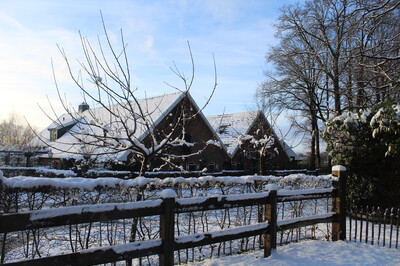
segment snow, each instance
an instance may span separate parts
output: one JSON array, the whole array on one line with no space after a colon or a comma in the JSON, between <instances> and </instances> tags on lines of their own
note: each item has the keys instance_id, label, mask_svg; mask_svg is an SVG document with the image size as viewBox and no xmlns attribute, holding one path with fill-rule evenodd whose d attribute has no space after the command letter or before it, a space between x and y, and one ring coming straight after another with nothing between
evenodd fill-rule
<instances>
[{"instance_id":1,"label":"snow","mask_svg":"<svg viewBox=\"0 0 400 266\"><path fill-rule=\"evenodd\" d=\"M233 156L238 147L239 143L238 137L246 135L258 114L258 111L251 111L247 112L241 112L229 114L215 115L206 117L211 126L212 126L226 147L230 155Z\"/></svg>"},{"instance_id":2,"label":"snow","mask_svg":"<svg viewBox=\"0 0 400 266\"><path fill-rule=\"evenodd\" d=\"M203 176L196 178L184 178L180 177L159 179L161 178L138 177L134 179L126 180L115 178L106 177L93 179L80 177L64 178L27 177L22 176L7 178L0 176L1 180L6 187L17 189L31 189L41 187L53 187L56 189L76 189L88 191L93 191L97 188L114 188L118 187L123 188L129 188L150 186L158 188L179 186L180 187L197 187L219 185L223 186L240 185L251 185L256 182L275 183L281 186L285 186L285 189L290 189L297 183L307 188L320 187L330 187L330 182L335 178L331 175L326 175L316 176L301 174L292 174L284 177L272 176L260 176L256 175L240 176Z\"/></svg>"},{"instance_id":3,"label":"snow","mask_svg":"<svg viewBox=\"0 0 400 266\"><path fill-rule=\"evenodd\" d=\"M159 196L162 198L176 198L177 196L176 192L172 189L165 189L159 193Z\"/></svg>"},{"instance_id":4,"label":"snow","mask_svg":"<svg viewBox=\"0 0 400 266\"><path fill-rule=\"evenodd\" d=\"M67 215L87 213L97 213L102 212L111 211L116 209L122 211L134 211L140 209L148 208L161 206L162 200L158 199L159 200L148 200L135 202L125 203L98 204L90 205L72 206L60 208L48 209L32 211L30 215L30 221L34 221L44 219Z\"/></svg>"},{"instance_id":5,"label":"snow","mask_svg":"<svg viewBox=\"0 0 400 266\"><path fill-rule=\"evenodd\" d=\"M205 201L209 199L209 197L196 197L194 198L181 198L176 200L177 203L182 206L196 204L201 204L205 202Z\"/></svg>"},{"instance_id":6,"label":"snow","mask_svg":"<svg viewBox=\"0 0 400 266\"><path fill-rule=\"evenodd\" d=\"M154 240L149 240L141 242L133 242L131 243L112 246L99 249L88 249L80 251L79 253L83 254L88 253L92 253L96 251L101 250L105 252L109 250L113 250L115 252L120 254L137 250L141 250L145 249L159 246L163 243L161 239L156 239Z\"/></svg>"},{"instance_id":7,"label":"snow","mask_svg":"<svg viewBox=\"0 0 400 266\"><path fill-rule=\"evenodd\" d=\"M341 165L336 165L332 167L332 171L346 171L346 167Z\"/></svg>"},{"instance_id":8,"label":"snow","mask_svg":"<svg viewBox=\"0 0 400 266\"><path fill-rule=\"evenodd\" d=\"M20 177L6 178L2 177L3 184L8 187L13 188L29 189L33 188L44 187L53 187L56 189L77 189L89 191L93 191L97 187L114 187L119 184L123 180L115 178L102 178L92 179L79 177L65 178L56 178L34 177L28 177L18 176Z\"/></svg>"},{"instance_id":9,"label":"snow","mask_svg":"<svg viewBox=\"0 0 400 266\"><path fill-rule=\"evenodd\" d=\"M226 200L229 201L247 200L252 199L259 199L268 197L269 193L270 192L263 192L261 193L247 193L235 195L230 195L226 196Z\"/></svg>"},{"instance_id":10,"label":"snow","mask_svg":"<svg viewBox=\"0 0 400 266\"><path fill-rule=\"evenodd\" d=\"M264 188L267 190L279 190L279 186L275 184L269 184Z\"/></svg>"},{"instance_id":11,"label":"snow","mask_svg":"<svg viewBox=\"0 0 400 266\"><path fill-rule=\"evenodd\" d=\"M267 258L263 258L263 250L241 254L206 260L202 262L198 262L188 265L201 265L205 266L232 265L239 266L256 265L260 266L265 265L283 266L300 265L391 265L400 265L400 254L399 250L373 246L368 244L343 241L329 242L325 241L309 240L277 247L277 249L272 251L272 255Z\"/></svg>"},{"instance_id":12,"label":"snow","mask_svg":"<svg viewBox=\"0 0 400 266\"><path fill-rule=\"evenodd\" d=\"M278 196L290 197L295 196L299 196L311 194L320 193L329 193L333 191L333 189L332 188L328 188L326 189L311 189L297 190L279 191L277 192Z\"/></svg>"}]
</instances>

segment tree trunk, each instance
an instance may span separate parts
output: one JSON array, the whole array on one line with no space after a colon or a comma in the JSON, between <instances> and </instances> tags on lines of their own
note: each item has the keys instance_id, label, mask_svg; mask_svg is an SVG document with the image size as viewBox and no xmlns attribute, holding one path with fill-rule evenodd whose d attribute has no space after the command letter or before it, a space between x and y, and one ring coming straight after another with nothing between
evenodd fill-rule
<instances>
[{"instance_id":1,"label":"tree trunk","mask_svg":"<svg viewBox=\"0 0 400 266\"><path fill-rule=\"evenodd\" d=\"M316 154L316 167L319 168L321 167L321 163L320 148L320 134L319 130L318 123L316 123L316 132L315 130L316 136L316 146L315 150Z\"/></svg>"}]
</instances>

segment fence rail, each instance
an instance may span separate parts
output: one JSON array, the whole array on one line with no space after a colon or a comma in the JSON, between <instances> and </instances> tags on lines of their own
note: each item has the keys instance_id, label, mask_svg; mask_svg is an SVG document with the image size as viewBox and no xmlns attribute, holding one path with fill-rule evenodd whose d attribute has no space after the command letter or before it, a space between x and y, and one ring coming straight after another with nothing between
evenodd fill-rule
<instances>
[{"instance_id":1,"label":"fence rail","mask_svg":"<svg viewBox=\"0 0 400 266\"><path fill-rule=\"evenodd\" d=\"M332 223L332 240L342 239L342 233L346 225L342 223L344 214L343 202L339 179L335 184L336 188L330 189L320 189L301 191L280 191L272 190L268 192L221 196L176 199L167 193L165 197L159 199L119 204L102 204L81 206L65 207L56 209L40 210L14 214L0 214L0 233L7 234L11 232L18 231L94 222L102 222L128 218L136 218L150 216L160 216L160 238L151 240L136 242L113 246L90 249L72 253L11 263L6 265L81 265L106 263L152 255L159 255L159 265L174 265L174 251L258 235L264 235L264 255L269 256L272 249L276 248L277 232L321 223ZM175 215L181 213L233 208L247 206L262 206L263 218L259 223L212 232L207 232L175 237ZM324 214L278 221L277 216L277 203L304 200L313 200L323 198L332 198L332 211ZM339 177L344 177L345 171L337 171L332 173Z\"/></svg>"}]
</instances>

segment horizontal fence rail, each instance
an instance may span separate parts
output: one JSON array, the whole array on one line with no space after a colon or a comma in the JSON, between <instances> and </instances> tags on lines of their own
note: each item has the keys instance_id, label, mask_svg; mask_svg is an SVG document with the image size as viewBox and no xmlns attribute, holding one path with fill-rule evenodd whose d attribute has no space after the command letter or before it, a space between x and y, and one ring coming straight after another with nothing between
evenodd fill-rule
<instances>
[{"instance_id":1,"label":"horizontal fence rail","mask_svg":"<svg viewBox=\"0 0 400 266\"><path fill-rule=\"evenodd\" d=\"M99 264L131 259L153 255L159 255L159 265L174 265L174 251L192 248L254 236L263 235L264 243L264 255L269 256L272 249L276 248L277 238L277 232L322 223L332 223L332 239L337 240L346 226L341 223L341 216L344 212L339 201L340 189L336 184L336 188L307 190L280 191L272 190L267 192L192 198L176 198L167 193L163 194L161 198L157 199L126 203L101 204L67 207L8 214L0 214L0 232L5 236L11 232L44 228L66 226L84 223L102 222L123 219L133 219L152 216L159 216L159 238L103 247L87 249L66 254L28 260L6 264L9 265L76 265ZM258 206L262 213L262 218L258 223L220 230L193 234L176 236L175 227L175 217L180 214L243 207L247 206ZM277 203L323 199L325 198L332 199L332 211L324 214L278 220Z\"/></svg>"}]
</instances>

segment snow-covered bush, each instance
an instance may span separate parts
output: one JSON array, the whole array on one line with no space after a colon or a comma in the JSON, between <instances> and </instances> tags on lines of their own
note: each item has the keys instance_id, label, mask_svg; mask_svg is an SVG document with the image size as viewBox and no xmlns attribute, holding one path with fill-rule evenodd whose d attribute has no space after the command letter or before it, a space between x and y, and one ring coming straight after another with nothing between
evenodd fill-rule
<instances>
[{"instance_id":1,"label":"snow-covered bush","mask_svg":"<svg viewBox=\"0 0 400 266\"><path fill-rule=\"evenodd\" d=\"M338 164L345 165L348 170L348 197L350 204L354 205L361 204L380 205L393 206L400 203L398 192L400 188L399 182L400 172L400 162L398 158L399 152L400 140L399 105L392 105L390 102L376 107L371 110L366 110L355 112L348 112L334 118L327 122L325 131L323 136L327 144L327 149L332 159L332 164Z\"/></svg>"},{"instance_id":2,"label":"snow-covered bush","mask_svg":"<svg viewBox=\"0 0 400 266\"><path fill-rule=\"evenodd\" d=\"M372 134L374 138L379 139L386 145L387 149L386 156L400 156L400 104L395 104L391 106L381 107L372 118L370 124L373 129Z\"/></svg>"}]
</instances>

